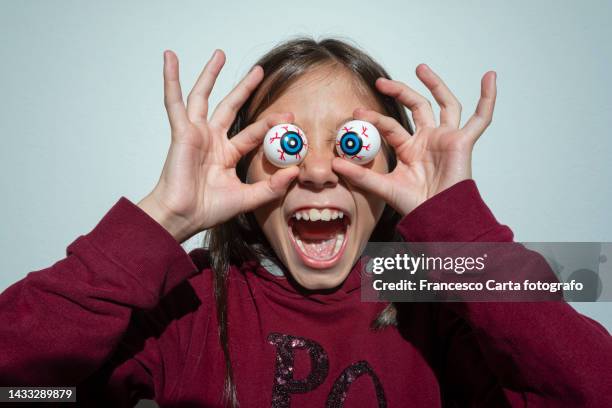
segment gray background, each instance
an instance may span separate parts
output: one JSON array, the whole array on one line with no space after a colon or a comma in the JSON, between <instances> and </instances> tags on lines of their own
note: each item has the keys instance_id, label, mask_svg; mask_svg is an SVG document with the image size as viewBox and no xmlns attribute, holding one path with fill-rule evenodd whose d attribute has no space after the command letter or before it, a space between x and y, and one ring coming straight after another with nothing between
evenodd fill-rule
<instances>
[{"instance_id":1,"label":"gray background","mask_svg":"<svg viewBox=\"0 0 612 408\"><path fill-rule=\"evenodd\" d=\"M498 101L492 125L475 147L474 176L485 199L499 220L513 228L517 241L612 241L612 219L610 215L612 138L610 131L611 3L603 2L515 1L511 2L353 1L308 1L289 5L285 2L164 2L4 1L0 3L0 89L3 100L0 112L0 171L2 224L0 228L0 290L23 277L30 271L45 268L64 256L66 247L79 235L88 232L122 195L137 203L157 183L170 138L162 101L162 50L175 49L182 63L181 70L185 95L214 48L224 48L229 59L211 99L213 106L229 91L260 55L282 40L301 34L349 38L377 58L395 77L424 92L413 72L418 63L426 62L443 77L462 102L467 115L472 112L478 97L480 76L489 68L498 71ZM611 329L610 303L574 305Z\"/></svg>"}]
</instances>

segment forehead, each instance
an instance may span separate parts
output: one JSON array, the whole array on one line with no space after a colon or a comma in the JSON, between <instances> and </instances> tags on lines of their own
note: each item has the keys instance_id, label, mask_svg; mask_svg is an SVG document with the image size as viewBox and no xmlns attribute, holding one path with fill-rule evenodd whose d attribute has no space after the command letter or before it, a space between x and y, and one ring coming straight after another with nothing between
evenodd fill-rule
<instances>
[{"instance_id":1,"label":"forehead","mask_svg":"<svg viewBox=\"0 0 612 408\"><path fill-rule=\"evenodd\" d=\"M296 124L304 126L316 122L323 124L351 118L354 108L361 107L382 111L382 107L370 89L354 74L343 67L337 65L331 66L327 65L314 68L304 74L294 82L271 104L258 116L260 116L274 112L282 112L289 111L294 113Z\"/></svg>"}]
</instances>

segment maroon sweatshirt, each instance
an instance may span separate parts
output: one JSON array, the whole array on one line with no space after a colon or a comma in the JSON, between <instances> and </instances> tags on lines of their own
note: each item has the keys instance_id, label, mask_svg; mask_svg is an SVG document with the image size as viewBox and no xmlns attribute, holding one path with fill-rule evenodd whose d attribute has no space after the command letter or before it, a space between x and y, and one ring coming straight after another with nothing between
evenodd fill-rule
<instances>
[{"instance_id":1,"label":"maroon sweatshirt","mask_svg":"<svg viewBox=\"0 0 612 408\"><path fill-rule=\"evenodd\" d=\"M230 349L238 397L243 407L316 407L557 406L612 407L612 340L605 329L563 302L517 303L401 303L398 308L398 325L374 332L369 325L386 304L360 302L360 276L355 267L341 287L332 294L303 295L283 277L274 275L256 263L233 266L230 271L228 310ZM46 269L29 273L25 278L9 287L0 297L0 385L77 385L77 398L83 405L132 406L141 398L155 399L161 407L187 407L220 406L225 364L219 341L211 271L203 248L187 254L171 235L131 201L122 196L92 231L69 244L66 257ZM498 223L481 198L473 180L463 181L423 203L399 222L398 229L406 241L496 242L513 240L511 229ZM516 256L532 257L526 250Z\"/></svg>"}]
</instances>

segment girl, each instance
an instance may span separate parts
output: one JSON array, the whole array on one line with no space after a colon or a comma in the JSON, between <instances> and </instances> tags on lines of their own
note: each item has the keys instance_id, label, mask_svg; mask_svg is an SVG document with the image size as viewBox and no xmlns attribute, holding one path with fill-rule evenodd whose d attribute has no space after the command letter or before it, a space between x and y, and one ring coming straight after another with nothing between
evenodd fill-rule
<instances>
[{"instance_id":1,"label":"girl","mask_svg":"<svg viewBox=\"0 0 612 408\"><path fill-rule=\"evenodd\" d=\"M3 385L78 385L77 396L81 405L132 406L141 398L155 399L162 407L231 406L259 407L538 406L609 406L612 343L606 330L563 303L418 303L390 304L361 302L359 257L367 241L512 241L512 231L498 223L482 200L471 176L471 149L491 121L496 95L495 72L487 72L482 79L481 96L474 115L460 128L461 105L440 78L424 64L415 71L440 106L439 126L428 100L403 83L391 80L383 68L361 51L339 40L295 39L278 46L263 57L210 115L208 98L225 61L224 52L216 50L184 103L178 77L178 60L170 50L164 53L165 101L173 140L158 184L137 206L122 196L91 232L78 238L67 247L67 257L44 270L33 272L1 295L0 371ZM361 167L335 155L336 130L350 118L373 123L384 139L384 147L371 163ZM261 144L267 130L278 123L294 123L308 134L308 152L301 164L279 170L265 158ZM209 230L207 248L186 253L178 243L203 230ZM533 256L525 250L515 255L527 264ZM415 128L409 122L403 107L410 109Z\"/></svg>"}]
</instances>

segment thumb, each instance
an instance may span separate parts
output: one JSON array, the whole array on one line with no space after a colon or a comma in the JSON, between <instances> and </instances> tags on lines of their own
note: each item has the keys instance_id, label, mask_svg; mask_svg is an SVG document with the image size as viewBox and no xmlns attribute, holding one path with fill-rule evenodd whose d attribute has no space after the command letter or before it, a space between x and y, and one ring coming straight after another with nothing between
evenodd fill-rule
<instances>
[{"instance_id":1,"label":"thumb","mask_svg":"<svg viewBox=\"0 0 612 408\"><path fill-rule=\"evenodd\" d=\"M332 163L333 170L341 175L345 177L345 179L355 186L376 195L389 202L391 188L390 183L386 175L377 172L363 166L352 163L344 159L336 157Z\"/></svg>"},{"instance_id":2,"label":"thumb","mask_svg":"<svg viewBox=\"0 0 612 408\"><path fill-rule=\"evenodd\" d=\"M291 183L299 174L299 170L296 165L276 171L268 180L263 180L253 184L245 184L243 192L244 195L242 212L247 212L259 207L268 202L283 196Z\"/></svg>"}]
</instances>

